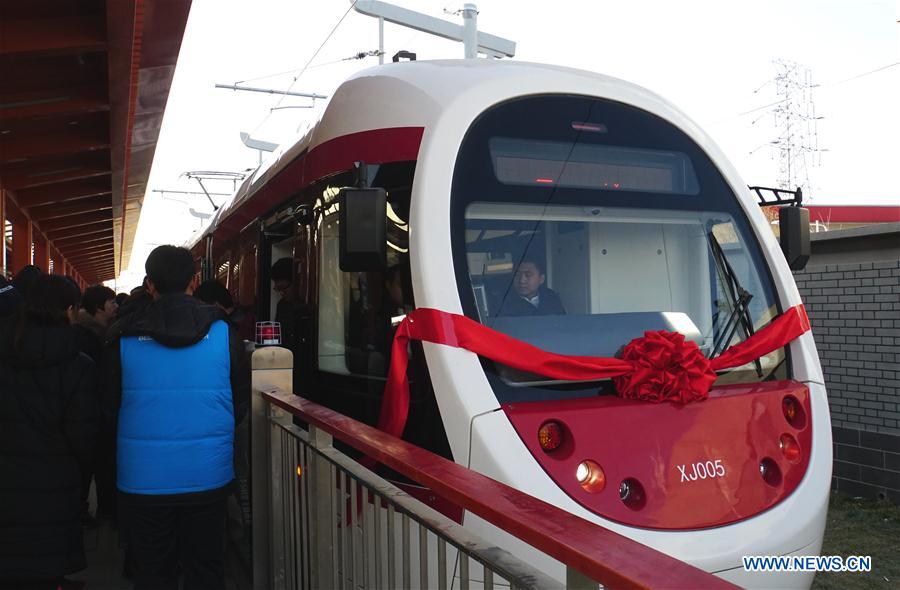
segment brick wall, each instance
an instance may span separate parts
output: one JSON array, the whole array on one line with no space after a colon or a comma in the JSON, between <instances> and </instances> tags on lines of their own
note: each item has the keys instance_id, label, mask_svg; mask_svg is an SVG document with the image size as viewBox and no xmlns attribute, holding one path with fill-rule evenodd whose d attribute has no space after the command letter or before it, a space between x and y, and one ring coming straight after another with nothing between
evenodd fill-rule
<instances>
[{"instance_id":1,"label":"brick wall","mask_svg":"<svg viewBox=\"0 0 900 590\"><path fill-rule=\"evenodd\" d=\"M900 505L900 261L810 266L794 275L810 318L822 365L829 398L835 447L833 487L854 496L887 497Z\"/></svg>"}]
</instances>

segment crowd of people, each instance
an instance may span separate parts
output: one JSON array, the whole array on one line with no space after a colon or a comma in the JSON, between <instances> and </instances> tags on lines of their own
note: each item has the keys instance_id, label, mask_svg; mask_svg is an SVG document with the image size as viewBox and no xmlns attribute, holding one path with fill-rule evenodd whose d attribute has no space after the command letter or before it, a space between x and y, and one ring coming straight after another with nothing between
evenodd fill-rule
<instances>
[{"instance_id":1,"label":"crowd of people","mask_svg":"<svg viewBox=\"0 0 900 590\"><path fill-rule=\"evenodd\" d=\"M11 282L0 276L0 474L0 588L76 588L81 586L65 578L87 567L82 530L106 519L118 526L126 551L126 565L136 589L178 589L181 576L185 590L224 588L227 499L235 491L235 429L249 409L250 359L238 334L241 318L224 286L211 280L198 286L191 252L174 246L159 246L147 257L145 283L128 294L118 294L103 285L88 286L83 293L70 277L44 273L34 265L20 269ZM96 493L96 513L91 515L87 501L92 482Z\"/></svg>"}]
</instances>

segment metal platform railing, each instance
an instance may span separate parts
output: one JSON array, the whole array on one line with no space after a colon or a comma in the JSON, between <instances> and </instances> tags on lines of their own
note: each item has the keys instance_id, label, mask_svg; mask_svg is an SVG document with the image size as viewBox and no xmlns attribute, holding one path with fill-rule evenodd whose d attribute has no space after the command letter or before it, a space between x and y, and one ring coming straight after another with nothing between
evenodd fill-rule
<instances>
[{"instance_id":1,"label":"metal platform railing","mask_svg":"<svg viewBox=\"0 0 900 590\"><path fill-rule=\"evenodd\" d=\"M319 588L459 588L597 588L599 583L612 588L689 587L734 588L725 581L442 458L290 393L292 364L290 351L273 347L255 351L251 427L254 588L296 589ZM334 437L566 565L565 585L494 544L474 536L461 525L415 499L332 446ZM295 416L307 424L308 430L294 424Z\"/></svg>"}]
</instances>

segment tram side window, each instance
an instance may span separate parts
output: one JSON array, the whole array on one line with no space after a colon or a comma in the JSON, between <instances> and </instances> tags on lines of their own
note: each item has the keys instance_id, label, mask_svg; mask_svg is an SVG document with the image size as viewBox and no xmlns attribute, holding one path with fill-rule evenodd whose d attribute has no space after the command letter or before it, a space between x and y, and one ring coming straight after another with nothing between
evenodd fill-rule
<instances>
[{"instance_id":1,"label":"tram side window","mask_svg":"<svg viewBox=\"0 0 900 590\"><path fill-rule=\"evenodd\" d=\"M320 255L318 365L321 371L380 379L386 378L393 334L403 315L412 309L411 289L409 285L409 263L407 253L407 225L389 200L388 207L387 256L386 269L363 272L342 272L339 266L338 217L336 212L327 215L322 222Z\"/></svg>"}]
</instances>

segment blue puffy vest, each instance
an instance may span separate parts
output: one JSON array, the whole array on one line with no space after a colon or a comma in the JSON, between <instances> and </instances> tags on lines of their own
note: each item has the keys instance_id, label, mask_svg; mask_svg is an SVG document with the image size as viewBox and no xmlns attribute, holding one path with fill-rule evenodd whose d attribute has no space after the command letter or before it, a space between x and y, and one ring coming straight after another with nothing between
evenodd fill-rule
<instances>
[{"instance_id":1,"label":"blue puffy vest","mask_svg":"<svg viewBox=\"0 0 900 590\"><path fill-rule=\"evenodd\" d=\"M234 415L230 377L228 326L221 320L213 323L207 335L198 343L184 348L169 348L146 336L121 338L122 392L117 439L117 487L124 493L157 495L199 492L223 487L233 480L233 455Z\"/></svg>"}]
</instances>

